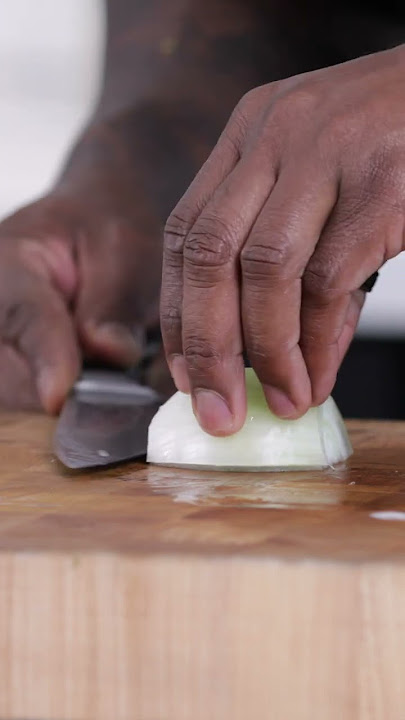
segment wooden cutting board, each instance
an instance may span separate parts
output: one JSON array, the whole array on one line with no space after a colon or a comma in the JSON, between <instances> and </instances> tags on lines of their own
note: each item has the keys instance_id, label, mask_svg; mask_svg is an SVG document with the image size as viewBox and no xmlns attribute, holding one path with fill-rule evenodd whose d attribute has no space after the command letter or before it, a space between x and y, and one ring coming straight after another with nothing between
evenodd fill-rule
<instances>
[{"instance_id":1,"label":"wooden cutting board","mask_svg":"<svg viewBox=\"0 0 405 720\"><path fill-rule=\"evenodd\" d=\"M39 416L2 414L0 426L0 719L10 720L405 720L405 701L405 423L348 423L355 451L347 469L323 472L260 474L226 474L166 469L135 463L100 472L68 473L54 460L50 448L53 421Z\"/></svg>"}]
</instances>

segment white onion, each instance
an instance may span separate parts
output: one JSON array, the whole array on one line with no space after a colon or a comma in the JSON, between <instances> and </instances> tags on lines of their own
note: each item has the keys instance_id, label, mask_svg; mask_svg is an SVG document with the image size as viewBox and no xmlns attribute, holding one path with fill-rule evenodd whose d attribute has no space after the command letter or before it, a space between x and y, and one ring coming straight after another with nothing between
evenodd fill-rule
<instances>
[{"instance_id":1,"label":"white onion","mask_svg":"<svg viewBox=\"0 0 405 720\"><path fill-rule=\"evenodd\" d=\"M332 466L347 459L353 451L341 415L331 396L319 408L312 408L299 420L283 420L278 418L269 410L260 384L253 370L247 369L246 374L248 405L247 418L241 430L232 436L219 438L205 433L200 427L193 413L190 396L179 392L174 395L159 409L149 428L147 461L156 464L207 469L265 471L314 469Z\"/></svg>"}]
</instances>

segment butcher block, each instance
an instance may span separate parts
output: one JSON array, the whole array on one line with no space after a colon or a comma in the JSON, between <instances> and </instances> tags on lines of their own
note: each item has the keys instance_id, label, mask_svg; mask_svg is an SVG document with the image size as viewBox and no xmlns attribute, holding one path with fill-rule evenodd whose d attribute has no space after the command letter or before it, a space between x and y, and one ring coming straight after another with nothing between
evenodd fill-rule
<instances>
[{"instance_id":1,"label":"butcher block","mask_svg":"<svg viewBox=\"0 0 405 720\"><path fill-rule=\"evenodd\" d=\"M158 467L134 462L99 471L70 473L57 462L50 450L54 421L39 415L2 414L0 426L0 719L10 720L405 720L405 423L348 422L355 453L345 467L297 473L218 473Z\"/></svg>"}]
</instances>

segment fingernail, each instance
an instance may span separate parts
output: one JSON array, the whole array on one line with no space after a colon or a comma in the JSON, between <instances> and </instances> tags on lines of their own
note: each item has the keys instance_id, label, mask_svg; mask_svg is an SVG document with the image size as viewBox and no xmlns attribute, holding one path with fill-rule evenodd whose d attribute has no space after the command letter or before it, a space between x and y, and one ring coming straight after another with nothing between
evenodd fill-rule
<instances>
[{"instance_id":1,"label":"fingernail","mask_svg":"<svg viewBox=\"0 0 405 720\"><path fill-rule=\"evenodd\" d=\"M190 385L188 376L186 363L183 355L174 355L170 360L170 368L173 379L178 390L181 392L188 394L190 393Z\"/></svg>"},{"instance_id":2,"label":"fingernail","mask_svg":"<svg viewBox=\"0 0 405 720\"><path fill-rule=\"evenodd\" d=\"M141 356L141 347L130 328L119 323L111 322L106 322L99 325L89 326L88 333L92 341L101 346L103 351L114 356L120 361L130 364L137 362Z\"/></svg>"},{"instance_id":3,"label":"fingernail","mask_svg":"<svg viewBox=\"0 0 405 720\"><path fill-rule=\"evenodd\" d=\"M228 406L222 397L214 392L206 390L196 390L194 397L194 405L197 418L202 428L211 434L218 435L229 434L233 431L234 422L233 417Z\"/></svg>"},{"instance_id":4,"label":"fingernail","mask_svg":"<svg viewBox=\"0 0 405 720\"><path fill-rule=\"evenodd\" d=\"M297 408L283 391L276 387L271 385L264 385L263 388L266 399L271 409L278 417L288 419L297 416Z\"/></svg>"}]
</instances>

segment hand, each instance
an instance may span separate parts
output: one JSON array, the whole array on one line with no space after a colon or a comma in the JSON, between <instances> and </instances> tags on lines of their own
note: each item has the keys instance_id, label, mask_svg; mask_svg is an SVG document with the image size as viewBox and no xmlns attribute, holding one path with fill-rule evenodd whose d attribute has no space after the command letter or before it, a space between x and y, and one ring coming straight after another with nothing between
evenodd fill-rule
<instances>
[{"instance_id":1,"label":"hand","mask_svg":"<svg viewBox=\"0 0 405 720\"><path fill-rule=\"evenodd\" d=\"M44 407L49 413L57 411L79 373L83 358L95 359L126 366L136 362L141 356L143 329L158 322L158 303L161 268L161 246L159 229L146 209L135 209L135 199L124 206L125 191L121 188L117 195L110 188L106 198L78 187L76 194L56 192L21 210L0 224L0 404L11 408Z\"/></svg>"},{"instance_id":2,"label":"hand","mask_svg":"<svg viewBox=\"0 0 405 720\"><path fill-rule=\"evenodd\" d=\"M261 382L270 408L282 418L298 418L312 405L318 405L331 393L340 364L352 339L364 300L361 284L387 260L404 250L405 190L405 46L393 50L257 88L246 95L237 106L214 151L168 220L165 238L161 320L167 358L178 389L192 393L194 410L203 428L216 436L235 433L245 421L246 406L242 352L244 348Z\"/></svg>"}]
</instances>

